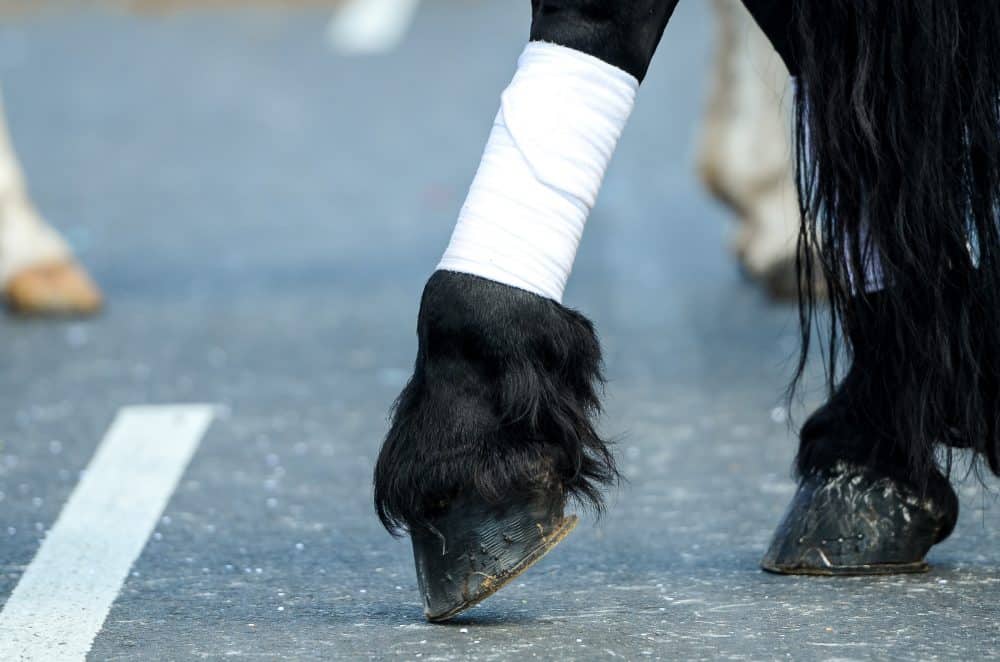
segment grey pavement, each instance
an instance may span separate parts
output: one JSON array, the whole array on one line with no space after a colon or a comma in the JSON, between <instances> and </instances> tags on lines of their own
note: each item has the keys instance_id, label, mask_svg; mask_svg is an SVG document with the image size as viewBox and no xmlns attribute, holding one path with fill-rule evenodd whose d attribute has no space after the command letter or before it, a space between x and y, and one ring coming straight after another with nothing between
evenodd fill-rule
<instances>
[{"instance_id":1,"label":"grey pavement","mask_svg":"<svg viewBox=\"0 0 1000 662\"><path fill-rule=\"evenodd\" d=\"M684 1L665 38L590 224L566 302L594 319L605 345L610 379L604 429L615 437L628 482L612 496L607 516L586 522L545 560L511 586L448 626L424 624L408 544L386 536L372 513L370 475L390 405L413 364L418 296L447 239L527 31L527 2L441 0L424 4L404 44L392 54L360 59L336 57L323 42L328 10L217 10L147 17L93 10L18 17L0 24L0 74L12 129L39 206L73 241L111 300L106 315L89 322L0 321L0 604L9 596L120 406L195 401L225 404L229 415L215 421L118 597L91 651L92 660L289 659L972 659L1000 657L1000 504L972 478L962 482L963 515L954 537L933 551L928 575L875 579L802 579L765 575L756 566L794 488L789 472L795 445L780 398L796 347L795 310L769 302L740 276L725 247L732 220L699 186L692 167L711 51L709 2Z\"/></svg>"}]
</instances>

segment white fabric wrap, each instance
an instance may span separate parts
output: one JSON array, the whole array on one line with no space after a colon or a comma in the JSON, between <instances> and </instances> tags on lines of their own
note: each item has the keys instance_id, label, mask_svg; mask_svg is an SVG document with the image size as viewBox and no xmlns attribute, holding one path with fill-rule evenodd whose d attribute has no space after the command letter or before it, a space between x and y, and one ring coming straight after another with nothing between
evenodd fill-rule
<instances>
[{"instance_id":1,"label":"white fabric wrap","mask_svg":"<svg viewBox=\"0 0 1000 662\"><path fill-rule=\"evenodd\" d=\"M479 168L448 247L437 269L472 274L519 288L561 302L589 213L594 205L607 168L633 108L639 84L635 77L590 55L551 43L531 42L522 53L514 79L503 94L500 109Z\"/></svg>"}]
</instances>

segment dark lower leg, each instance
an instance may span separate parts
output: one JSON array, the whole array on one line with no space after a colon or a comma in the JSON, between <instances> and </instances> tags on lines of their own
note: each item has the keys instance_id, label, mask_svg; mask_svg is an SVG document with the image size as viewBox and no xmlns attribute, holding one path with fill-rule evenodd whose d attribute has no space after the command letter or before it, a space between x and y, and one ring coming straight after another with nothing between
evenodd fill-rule
<instances>
[{"instance_id":1,"label":"dark lower leg","mask_svg":"<svg viewBox=\"0 0 1000 662\"><path fill-rule=\"evenodd\" d=\"M602 380L600 347L590 322L554 301L515 288L464 273L437 272L426 285L418 325L419 349L413 377L397 401L392 426L381 451L375 473L375 503L380 516L388 528L410 532L427 616L430 620L446 620L496 591L553 547L572 529L576 519L562 515L566 499L574 497L600 508L600 488L617 477L612 454L594 428Z\"/></svg>"},{"instance_id":2,"label":"dark lower leg","mask_svg":"<svg viewBox=\"0 0 1000 662\"><path fill-rule=\"evenodd\" d=\"M562 140L547 144L541 134L533 152L505 163L482 190L473 185L476 213L460 220L459 258L446 252L449 270L436 272L425 287L418 325L419 347L413 377L400 396L375 470L375 505L389 530L410 532L428 619L447 619L494 592L549 550L571 530L576 518L563 516L563 504L573 496L600 508L602 487L617 477L613 457L593 425L600 407L601 351L591 323L581 315L536 292L552 292L552 287L538 287L514 272L549 260L546 254L526 265L505 257L511 251L491 253L489 238L531 231L497 215L509 206L492 195L509 177L538 196L537 210L564 191L536 171L518 171L516 165L549 149L542 160L582 158ZM584 69L598 87L593 98L608 90L624 100L634 83L606 62L641 79L676 0L622 3L615 0L535 1L532 40L550 42L600 58L604 64L562 49L549 49L547 61L567 65L569 77ZM515 88L524 107L547 109L566 98L556 89L548 100L548 87ZM583 149L589 148L589 126L573 126L564 138L582 135ZM555 65L543 71L557 88L564 71ZM594 183L588 181L572 202L588 199ZM511 278L511 286L475 275L476 271L496 279ZM500 134L497 144L508 151L513 143ZM555 215L544 221L578 222ZM520 130L532 119L522 111ZM565 201L556 198L556 211L566 208Z\"/></svg>"},{"instance_id":3,"label":"dark lower leg","mask_svg":"<svg viewBox=\"0 0 1000 662\"><path fill-rule=\"evenodd\" d=\"M829 466L837 460L846 460L875 469L880 473L911 484L919 490L932 488L932 479L941 475L936 452L943 447L955 448L976 447L976 442L959 423L963 405L982 395L973 392L986 386L985 380L976 385L970 381L964 383L959 371L949 377L933 377L934 366L926 357L948 352L949 340L945 329L937 342L928 338L925 348L899 342L899 329L927 327L929 322L918 315L902 315L893 298L898 294L890 287L879 291L854 295L850 319L843 324L851 361L849 369L827 403L810 418L803 427L797 466L799 473L804 475ZM946 291L944 299L953 301L955 323L960 325L963 315L958 291L951 298ZM969 348L954 348L954 356L940 363L961 366L961 352L968 352ZM990 364L983 347L980 355L984 366ZM921 418L927 423L923 427L909 423ZM915 366L927 364L925 375Z\"/></svg>"},{"instance_id":4,"label":"dark lower leg","mask_svg":"<svg viewBox=\"0 0 1000 662\"><path fill-rule=\"evenodd\" d=\"M888 326L884 324L885 297L894 296L890 290L856 297L858 310L846 332L852 352L850 369L828 401L808 419L802 429L796 465L801 485L764 561L765 570L801 574L866 574L921 571L927 568L924 557L931 546L944 540L952 532L958 516L958 499L948 480L936 464L935 447L899 433L895 413L901 405L896 396L904 390L890 361L892 338L883 337ZM908 403L918 416L925 403Z\"/></svg>"},{"instance_id":5,"label":"dark lower leg","mask_svg":"<svg viewBox=\"0 0 1000 662\"><path fill-rule=\"evenodd\" d=\"M599 505L599 486L615 478L613 459L594 428L601 384L601 351L592 326L582 315L537 295L471 275L437 271L425 288L418 324L419 349L413 376L397 401L392 425L377 463L375 486L377 511L388 528L409 527L435 519L456 499L478 496L482 501L502 506L533 491L574 495Z\"/></svg>"},{"instance_id":6,"label":"dark lower leg","mask_svg":"<svg viewBox=\"0 0 1000 662\"><path fill-rule=\"evenodd\" d=\"M782 554L805 546L834 554L828 538L815 535L822 517L853 527L869 522L888 522L885 539L906 540L910 563L920 561L923 553L951 530L958 504L937 461L937 451L951 447L971 448L1000 474L1000 268L997 227L1000 137L996 107L966 104L968 97L998 96L997 39L1000 11L997 4L950 0L946 3L838 3L839 12L821 2L796 2L795 48L799 65L796 118L798 179L804 218L801 247L819 247L819 259L801 250L803 272L822 271L828 285L831 318L845 329L854 360L847 378L824 408L804 427L799 463L804 483L775 545ZM802 304L803 357L807 354L816 308L808 297ZM898 563L892 545L868 547L870 564ZM835 490L842 475L855 476L866 489ZM876 295L856 294L876 287L885 289Z\"/></svg>"},{"instance_id":7,"label":"dark lower leg","mask_svg":"<svg viewBox=\"0 0 1000 662\"><path fill-rule=\"evenodd\" d=\"M532 0L533 16L531 41L544 41L559 44L594 56L628 72L641 81L644 77L667 24L679 0L636 0L625 2L618 0Z\"/></svg>"},{"instance_id":8,"label":"dark lower leg","mask_svg":"<svg viewBox=\"0 0 1000 662\"><path fill-rule=\"evenodd\" d=\"M419 349L413 378L400 396L376 472L376 503L381 517L389 528L407 527L428 517L439 504L458 495L478 494L488 501L501 504L511 493L547 481L597 502L596 483L613 475L608 454L590 423L599 405L596 388L600 380L600 349L589 321L550 299L483 278L450 272L438 272L431 278L424 293L418 327ZM612 0L534 0L532 38L587 52L638 76L644 74L676 0L647 0L625 4Z\"/></svg>"}]
</instances>

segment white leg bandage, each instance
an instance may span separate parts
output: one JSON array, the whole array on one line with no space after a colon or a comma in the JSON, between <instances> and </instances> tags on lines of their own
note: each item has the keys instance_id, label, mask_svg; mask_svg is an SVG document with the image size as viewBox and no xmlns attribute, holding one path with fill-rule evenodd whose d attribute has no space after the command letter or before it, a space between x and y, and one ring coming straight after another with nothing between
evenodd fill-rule
<instances>
[{"instance_id":1,"label":"white leg bandage","mask_svg":"<svg viewBox=\"0 0 1000 662\"><path fill-rule=\"evenodd\" d=\"M517 287L560 302L577 252L587 218L594 205L608 165L633 107L639 84L635 77L590 55L551 43L530 42L520 58L516 75L504 94L482 161L445 254L437 269L471 274Z\"/></svg>"}]
</instances>

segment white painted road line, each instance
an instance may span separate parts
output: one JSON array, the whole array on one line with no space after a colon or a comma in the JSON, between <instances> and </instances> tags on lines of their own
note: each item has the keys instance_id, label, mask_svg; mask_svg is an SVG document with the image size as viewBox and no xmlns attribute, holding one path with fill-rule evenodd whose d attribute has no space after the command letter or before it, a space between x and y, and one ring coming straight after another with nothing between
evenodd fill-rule
<instances>
[{"instance_id":1,"label":"white painted road line","mask_svg":"<svg viewBox=\"0 0 1000 662\"><path fill-rule=\"evenodd\" d=\"M341 54L354 55L369 55L389 52L396 48L405 36L413 20L419 5L419 0L348 0L334 15L328 28L327 37L332 48Z\"/></svg>"},{"instance_id":2,"label":"white painted road line","mask_svg":"<svg viewBox=\"0 0 1000 662\"><path fill-rule=\"evenodd\" d=\"M217 410L209 405L128 407L120 411L57 520L0 613L0 661L58 662L84 660L131 568L145 544Z\"/></svg>"}]
</instances>

